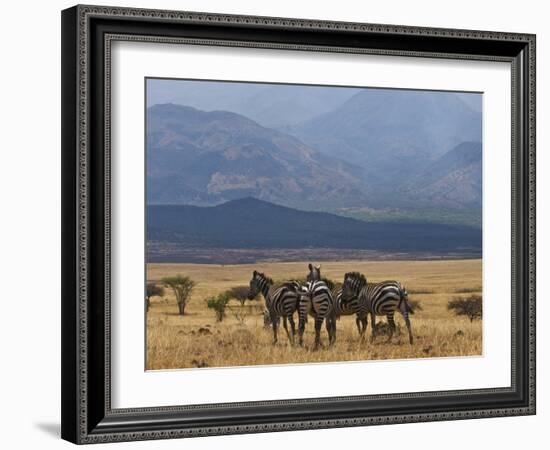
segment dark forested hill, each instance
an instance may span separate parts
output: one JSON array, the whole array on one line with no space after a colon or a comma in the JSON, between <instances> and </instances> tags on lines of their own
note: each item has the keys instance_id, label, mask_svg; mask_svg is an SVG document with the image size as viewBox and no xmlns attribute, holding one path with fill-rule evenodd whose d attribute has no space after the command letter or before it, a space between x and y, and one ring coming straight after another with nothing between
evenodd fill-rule
<instances>
[{"instance_id":1,"label":"dark forested hill","mask_svg":"<svg viewBox=\"0 0 550 450\"><path fill-rule=\"evenodd\" d=\"M422 223L370 223L326 213L302 211L251 198L243 198L212 207L203 207L179 205L148 205L147 232L149 241L184 244L192 247L226 248L323 248L364 249L402 251L438 251L481 250L481 234L479 229L461 226L452 226Z\"/></svg>"}]
</instances>

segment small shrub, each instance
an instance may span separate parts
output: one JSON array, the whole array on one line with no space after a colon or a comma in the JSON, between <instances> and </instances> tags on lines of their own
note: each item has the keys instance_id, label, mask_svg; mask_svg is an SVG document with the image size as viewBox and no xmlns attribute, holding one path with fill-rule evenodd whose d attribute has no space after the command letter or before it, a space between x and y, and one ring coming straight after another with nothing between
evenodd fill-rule
<instances>
[{"instance_id":1,"label":"small shrub","mask_svg":"<svg viewBox=\"0 0 550 450\"><path fill-rule=\"evenodd\" d=\"M225 316L225 311L230 298L227 293L223 293L216 296L209 298L205 300L208 308L214 310L216 315L216 319L218 322L222 322Z\"/></svg>"},{"instance_id":2,"label":"small shrub","mask_svg":"<svg viewBox=\"0 0 550 450\"><path fill-rule=\"evenodd\" d=\"M476 319L481 319L482 315L482 297L478 295L473 295L466 298L456 297L450 301L447 306L448 310L452 310L455 314L459 316L463 315L468 317L471 323Z\"/></svg>"},{"instance_id":3,"label":"small shrub","mask_svg":"<svg viewBox=\"0 0 550 450\"><path fill-rule=\"evenodd\" d=\"M146 307L147 311L149 310L150 306L150 301L151 297L157 296L160 297L164 295L164 288L154 283L148 283L146 287Z\"/></svg>"}]
</instances>

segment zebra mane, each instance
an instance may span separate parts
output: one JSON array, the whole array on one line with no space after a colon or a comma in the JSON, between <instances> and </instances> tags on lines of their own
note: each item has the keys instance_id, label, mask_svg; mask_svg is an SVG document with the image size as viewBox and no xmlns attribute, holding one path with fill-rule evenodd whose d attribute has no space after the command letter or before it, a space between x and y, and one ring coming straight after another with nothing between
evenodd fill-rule
<instances>
[{"instance_id":1,"label":"zebra mane","mask_svg":"<svg viewBox=\"0 0 550 450\"><path fill-rule=\"evenodd\" d=\"M254 277L256 277L264 279L267 283L267 284L271 285L273 284L273 280L269 277L264 274L265 273L254 271Z\"/></svg>"},{"instance_id":2,"label":"zebra mane","mask_svg":"<svg viewBox=\"0 0 550 450\"><path fill-rule=\"evenodd\" d=\"M281 286L291 290L295 292L297 292L301 289L302 285L297 281L293 281L295 280L291 281L290 281L282 283Z\"/></svg>"},{"instance_id":3,"label":"zebra mane","mask_svg":"<svg viewBox=\"0 0 550 450\"><path fill-rule=\"evenodd\" d=\"M334 290L335 284L333 281L325 277L322 277L320 281L324 282L331 291Z\"/></svg>"},{"instance_id":4,"label":"zebra mane","mask_svg":"<svg viewBox=\"0 0 550 450\"><path fill-rule=\"evenodd\" d=\"M365 276L362 273L358 272L350 272L346 273L344 278L346 279L349 278L358 279L364 284L366 284L367 281Z\"/></svg>"}]
</instances>

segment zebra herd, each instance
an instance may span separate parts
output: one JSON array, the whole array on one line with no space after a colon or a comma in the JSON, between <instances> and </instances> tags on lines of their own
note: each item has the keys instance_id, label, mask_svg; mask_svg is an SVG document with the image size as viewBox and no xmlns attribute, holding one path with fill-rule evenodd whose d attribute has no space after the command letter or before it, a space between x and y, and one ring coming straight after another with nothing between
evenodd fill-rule
<instances>
[{"instance_id":1,"label":"zebra herd","mask_svg":"<svg viewBox=\"0 0 550 450\"><path fill-rule=\"evenodd\" d=\"M315 336L314 349L319 348L322 325L325 323L330 346L336 341L336 322L341 316L356 315L356 324L361 340L364 336L368 325L368 315L371 315L371 343L375 338L376 316L386 316L390 330L388 342L391 340L396 329L394 315L397 310L403 315L408 331L410 344L414 343L409 316L413 311L406 289L397 281L385 281L377 283L368 283L366 277L358 272L346 272L341 288L333 288L328 281L322 278L320 267L310 264L305 284L295 281L289 281L275 286L273 280L264 274L255 270L250 283L248 298L253 299L261 292L266 302L265 318L273 329L273 344L277 343L279 322L281 318L290 343L295 344L296 326L293 315L298 312L298 334L299 344L303 345L303 336L308 316L314 318Z\"/></svg>"}]
</instances>

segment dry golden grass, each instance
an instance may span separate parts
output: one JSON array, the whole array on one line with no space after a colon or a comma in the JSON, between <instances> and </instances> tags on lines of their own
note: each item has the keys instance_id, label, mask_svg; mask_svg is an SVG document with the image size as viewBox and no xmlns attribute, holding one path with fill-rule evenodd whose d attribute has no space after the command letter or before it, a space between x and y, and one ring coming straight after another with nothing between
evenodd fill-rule
<instances>
[{"instance_id":1,"label":"dry golden grass","mask_svg":"<svg viewBox=\"0 0 550 450\"><path fill-rule=\"evenodd\" d=\"M346 361L480 355L482 351L482 328L480 320L470 323L467 318L459 317L447 310L447 303L451 298L469 293L457 294L462 290L481 290L481 260L440 261L324 262L322 266L323 275L340 282L345 272L355 270L364 273L371 282L397 278L410 292L409 298L420 302L422 309L411 316L415 344L409 345L404 321L400 315L395 316L401 333L388 344L385 336L378 336L374 343L359 340L354 316L342 317L337 324L337 343L327 349L328 338L324 327L322 334L323 349L312 351L314 335L312 319L307 323L304 347L291 346L281 325L278 344L272 346L272 331L263 327L263 300L251 303L244 323L240 323L229 308L223 322L216 322L214 311L207 309L204 299L237 285L248 284L253 270L257 269L278 280L305 277L308 263L266 263L250 265L148 264L148 281L159 281L162 277L179 274L188 276L197 282L184 316L179 315L173 294L167 288L165 298L153 297L147 317L147 369L240 366L252 365ZM238 302L230 303L232 309L240 308ZM378 316L377 321L386 321Z\"/></svg>"}]
</instances>

